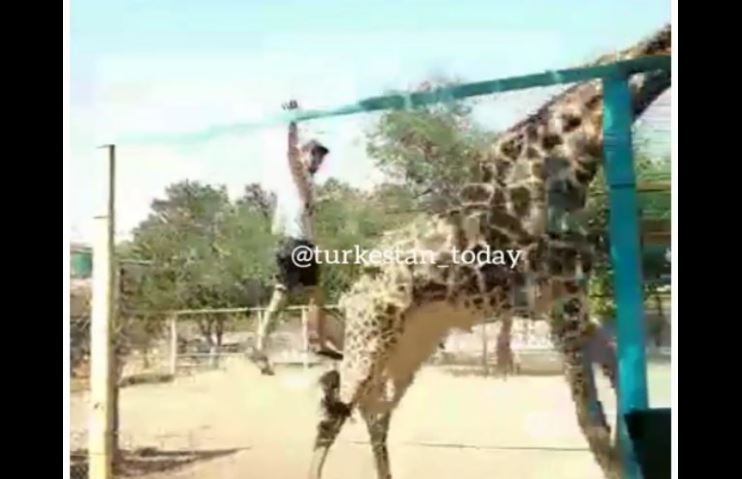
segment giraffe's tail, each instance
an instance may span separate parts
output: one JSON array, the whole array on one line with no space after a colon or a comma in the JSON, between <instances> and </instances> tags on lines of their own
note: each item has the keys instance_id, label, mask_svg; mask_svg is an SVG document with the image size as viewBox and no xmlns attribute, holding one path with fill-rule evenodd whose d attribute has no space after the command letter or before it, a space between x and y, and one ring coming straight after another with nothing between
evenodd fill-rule
<instances>
[{"instance_id":1,"label":"giraffe's tail","mask_svg":"<svg viewBox=\"0 0 742 479\"><path fill-rule=\"evenodd\" d=\"M321 375L319 380L323 394L321 404L323 414L327 417L340 417L347 418L351 412L350 407L339 400L340 376L338 370L331 370Z\"/></svg>"},{"instance_id":2,"label":"giraffe's tail","mask_svg":"<svg viewBox=\"0 0 742 479\"><path fill-rule=\"evenodd\" d=\"M322 470L330 448L340 431L343 424L350 414L351 408L339 400L340 375L338 371L333 370L325 373L321 376L319 381L323 391L323 397L321 402L322 416L318 425L310 469L309 479L321 479Z\"/></svg>"}]
</instances>

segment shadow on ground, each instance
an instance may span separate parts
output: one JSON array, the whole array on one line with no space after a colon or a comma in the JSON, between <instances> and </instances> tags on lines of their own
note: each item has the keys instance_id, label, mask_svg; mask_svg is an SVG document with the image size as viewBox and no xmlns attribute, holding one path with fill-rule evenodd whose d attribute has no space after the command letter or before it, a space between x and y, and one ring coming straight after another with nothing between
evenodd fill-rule
<instances>
[{"instance_id":1,"label":"shadow on ground","mask_svg":"<svg viewBox=\"0 0 742 479\"><path fill-rule=\"evenodd\" d=\"M154 448L142 448L131 451L120 451L120 455L114 467L116 477L136 477L156 473L175 470L199 462L227 456L249 448L236 448L228 449L191 451L187 450L167 451ZM88 455L86 451L75 451L71 453L70 474L70 479L88 479Z\"/></svg>"},{"instance_id":2,"label":"shadow on ground","mask_svg":"<svg viewBox=\"0 0 742 479\"><path fill-rule=\"evenodd\" d=\"M508 377L527 376L559 376L562 372L549 369L533 369L524 371L522 370L513 371L506 374L501 373L495 366L490 366L486 372L481 365L444 365L437 367L440 371L448 375L456 377L486 377L507 379Z\"/></svg>"},{"instance_id":3,"label":"shadow on ground","mask_svg":"<svg viewBox=\"0 0 742 479\"><path fill-rule=\"evenodd\" d=\"M144 384L158 384L172 382L174 378L173 374L161 373L142 373L140 374L126 376L119 381L119 386L120 388Z\"/></svg>"}]
</instances>

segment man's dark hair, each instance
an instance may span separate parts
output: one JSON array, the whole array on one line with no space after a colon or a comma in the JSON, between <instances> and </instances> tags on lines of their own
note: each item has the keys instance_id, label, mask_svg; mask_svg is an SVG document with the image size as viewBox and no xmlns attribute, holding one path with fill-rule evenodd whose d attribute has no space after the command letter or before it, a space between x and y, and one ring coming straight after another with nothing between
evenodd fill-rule
<instances>
[{"instance_id":1,"label":"man's dark hair","mask_svg":"<svg viewBox=\"0 0 742 479\"><path fill-rule=\"evenodd\" d=\"M305 149L309 151L313 154L318 154L324 156L329 153L329 149L319 142L315 140L311 140L305 145Z\"/></svg>"}]
</instances>

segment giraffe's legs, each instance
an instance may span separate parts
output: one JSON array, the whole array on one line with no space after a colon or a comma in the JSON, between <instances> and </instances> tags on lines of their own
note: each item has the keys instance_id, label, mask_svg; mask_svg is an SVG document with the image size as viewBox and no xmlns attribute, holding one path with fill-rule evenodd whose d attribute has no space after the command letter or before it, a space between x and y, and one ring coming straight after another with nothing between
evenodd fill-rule
<instances>
[{"instance_id":1,"label":"giraffe's legs","mask_svg":"<svg viewBox=\"0 0 742 479\"><path fill-rule=\"evenodd\" d=\"M565 358L565 375L570 388L577 415L578 423L596 460L607 478L614 479L620 479L620 463L617 450L613 443L610 430L605 421L605 417L601 420L593 413L594 403L591 391L590 378L586 377L583 359L583 353L578 349L564 350Z\"/></svg>"},{"instance_id":2,"label":"giraffe's legs","mask_svg":"<svg viewBox=\"0 0 742 479\"><path fill-rule=\"evenodd\" d=\"M323 416L319 423L310 470L310 479L320 479L323 467L330 448L334 442L350 412L369 389L374 373L384 366L382 359L386 354L394 341L384 340L377 334L370 337L354 337L352 327L348 338L350 346L349 350L350 354L345 355L340 369L341 373L334 370L324 374L321 381L324 393L322 402ZM362 322L362 317L357 319Z\"/></svg>"},{"instance_id":3,"label":"giraffe's legs","mask_svg":"<svg viewBox=\"0 0 742 479\"><path fill-rule=\"evenodd\" d=\"M606 333L596 324L589 321L586 326L590 339L584 344L584 372L591 399L592 408L591 409L593 420L599 424L609 428L607 421L597 389L596 379L593 366L596 362L600 367L603 374L609 381L613 391L617 393L617 361L615 348ZM579 299L584 317L589 317L588 302L586 292L582 291Z\"/></svg>"},{"instance_id":4,"label":"giraffe's legs","mask_svg":"<svg viewBox=\"0 0 742 479\"><path fill-rule=\"evenodd\" d=\"M370 388L367 392L367 400L375 397L386 405L380 409L371 409L360 403L359 408L366 424L374 456L377 475L378 479L392 479L387 442L389 428L392 412L404 395L412 382L414 375L403 377L395 376L382 384L377 384L377 388Z\"/></svg>"},{"instance_id":5,"label":"giraffe's legs","mask_svg":"<svg viewBox=\"0 0 742 479\"><path fill-rule=\"evenodd\" d=\"M565 375L575 406L578 423L597 462L607 479L620 479L621 467L618 451L611 438L611 432L603 414L595 410L598 404L592 365L585 348L592 335L593 331L580 299L574 297L564 302L562 311L556 313L553 330L555 342L563 354Z\"/></svg>"},{"instance_id":6,"label":"giraffe's legs","mask_svg":"<svg viewBox=\"0 0 742 479\"><path fill-rule=\"evenodd\" d=\"M391 479L391 473L387 443L387 438L391 415L391 411L380 413L374 413L361 409L362 415L366 423L369 434L375 461L378 479Z\"/></svg>"},{"instance_id":7,"label":"giraffe's legs","mask_svg":"<svg viewBox=\"0 0 742 479\"><path fill-rule=\"evenodd\" d=\"M616 394L616 400L618 397L618 365L615 344L611 342L607 336L600 331L596 330L591 342L592 354L593 360L599 364L603 374L609 381L612 389ZM614 422L614 442L620 446L618 442L618 429L619 413L617 407ZM595 396L595 401L600 405L596 391ZM605 420L604 414L601 407L600 411L603 416L603 420ZM591 366L590 372L592 375L593 371Z\"/></svg>"},{"instance_id":8,"label":"giraffe's legs","mask_svg":"<svg viewBox=\"0 0 742 479\"><path fill-rule=\"evenodd\" d=\"M588 359L585 366L585 373L589 379L590 396L593 407L593 418L597 423L609 427L596 387L593 364L597 363L600 367L603 374L608 380L617 400L618 388L618 365L615 345L607 334L596 324L590 323L591 328L590 339L586 347ZM587 292L583 286L580 296L580 300L585 316L589 317L588 307ZM617 407L614 422L614 442L619 448L618 435L618 428L619 414Z\"/></svg>"},{"instance_id":9,"label":"giraffe's legs","mask_svg":"<svg viewBox=\"0 0 742 479\"><path fill-rule=\"evenodd\" d=\"M590 417L593 422L593 426L597 426L601 427L610 428L599 395L597 388L595 373L592 360L588 352L583 351L582 359L584 380L586 389L589 396L589 407Z\"/></svg>"},{"instance_id":10,"label":"giraffe's legs","mask_svg":"<svg viewBox=\"0 0 742 479\"><path fill-rule=\"evenodd\" d=\"M592 355L595 361L599 364L604 375L609 381L612 388L616 391L617 385L618 369L616 351L615 345L611 342L607 336L600 331L596 330L591 341Z\"/></svg>"}]
</instances>

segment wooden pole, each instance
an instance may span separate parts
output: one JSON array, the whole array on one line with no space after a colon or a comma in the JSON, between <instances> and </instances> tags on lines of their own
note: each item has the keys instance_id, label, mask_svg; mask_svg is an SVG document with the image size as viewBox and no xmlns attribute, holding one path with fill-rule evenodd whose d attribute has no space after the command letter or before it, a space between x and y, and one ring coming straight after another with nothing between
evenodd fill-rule
<instances>
[{"instance_id":1,"label":"wooden pole","mask_svg":"<svg viewBox=\"0 0 742 479\"><path fill-rule=\"evenodd\" d=\"M489 374L488 360L487 327L487 323L482 323L481 328L482 350L482 360L483 374L488 377Z\"/></svg>"},{"instance_id":2,"label":"wooden pole","mask_svg":"<svg viewBox=\"0 0 742 479\"><path fill-rule=\"evenodd\" d=\"M110 220L106 217L95 218L96 233L93 248L94 253L93 270L91 325L91 411L89 431L89 479L112 479L113 439L113 402L111 328L113 309L113 275L110 234Z\"/></svg>"},{"instance_id":3,"label":"wooden pole","mask_svg":"<svg viewBox=\"0 0 742 479\"><path fill-rule=\"evenodd\" d=\"M108 193L106 215L95 219L96 236L93 248L93 274L91 324L91 399L92 409L89 436L89 479L107 479L113 477L115 456L118 449L118 388L115 380L118 376L118 368L112 335L115 326L116 312L116 297L115 225L115 145L106 145L108 152Z\"/></svg>"},{"instance_id":4,"label":"wooden pole","mask_svg":"<svg viewBox=\"0 0 742 479\"><path fill-rule=\"evenodd\" d=\"M174 314L170 316L170 356L169 371L173 378L175 377L177 369L177 357L178 353L177 349L178 345L177 336L177 315Z\"/></svg>"},{"instance_id":5,"label":"wooden pole","mask_svg":"<svg viewBox=\"0 0 742 479\"><path fill-rule=\"evenodd\" d=\"M302 332L303 366L305 371L308 369L309 351L308 319L308 310L304 307L301 311Z\"/></svg>"},{"instance_id":6,"label":"wooden pole","mask_svg":"<svg viewBox=\"0 0 742 479\"><path fill-rule=\"evenodd\" d=\"M260 338L259 332L262 328L264 317L264 310L258 310L257 319L257 328L255 329L256 333L255 342L255 346L258 351L264 351L264 343L263 345L264 338Z\"/></svg>"},{"instance_id":7,"label":"wooden pole","mask_svg":"<svg viewBox=\"0 0 742 479\"><path fill-rule=\"evenodd\" d=\"M119 284L118 280L119 270L115 250L116 210L116 145L110 144L105 146L108 151L108 191L107 206L109 261L110 265L110 299L111 315L110 319L111 331L121 331L118 322L118 298ZM111 337L109 339L115 347L111 351L111 360L109 365L111 372L109 377L112 401L112 429L111 434L113 461L113 473L115 473L115 466L119 451L119 390L118 385L123 373L123 364L119 364L121 360L117 351L115 338Z\"/></svg>"}]
</instances>

